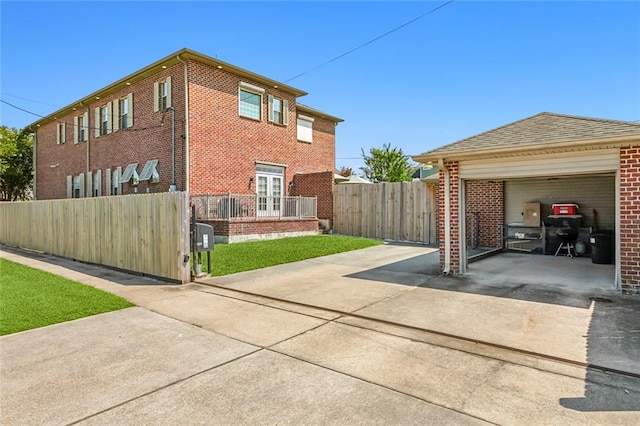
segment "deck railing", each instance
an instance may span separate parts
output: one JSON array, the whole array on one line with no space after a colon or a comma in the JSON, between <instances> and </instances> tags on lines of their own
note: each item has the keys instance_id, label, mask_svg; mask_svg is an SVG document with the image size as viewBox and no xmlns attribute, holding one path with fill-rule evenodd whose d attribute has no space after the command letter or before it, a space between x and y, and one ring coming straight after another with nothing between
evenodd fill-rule
<instances>
[{"instance_id":1,"label":"deck railing","mask_svg":"<svg viewBox=\"0 0 640 426\"><path fill-rule=\"evenodd\" d=\"M273 196L249 195L226 193L228 194L213 194L191 195L190 200L192 205L196 205L196 212L198 220L227 220L247 218L317 218L317 197L289 196Z\"/></svg>"}]
</instances>

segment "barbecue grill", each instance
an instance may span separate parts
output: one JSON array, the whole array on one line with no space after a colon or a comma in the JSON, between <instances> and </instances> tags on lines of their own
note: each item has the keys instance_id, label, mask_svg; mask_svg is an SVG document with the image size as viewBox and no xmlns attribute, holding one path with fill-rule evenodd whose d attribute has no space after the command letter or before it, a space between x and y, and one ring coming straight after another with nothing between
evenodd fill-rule
<instances>
[{"instance_id":1,"label":"barbecue grill","mask_svg":"<svg viewBox=\"0 0 640 426\"><path fill-rule=\"evenodd\" d=\"M578 235L578 229L569 227L563 227L556 230L556 234L561 242L556 251L555 256L556 256L560 253L562 249L566 249L567 251L566 257L573 258L572 250L575 252L574 244L577 239Z\"/></svg>"}]
</instances>

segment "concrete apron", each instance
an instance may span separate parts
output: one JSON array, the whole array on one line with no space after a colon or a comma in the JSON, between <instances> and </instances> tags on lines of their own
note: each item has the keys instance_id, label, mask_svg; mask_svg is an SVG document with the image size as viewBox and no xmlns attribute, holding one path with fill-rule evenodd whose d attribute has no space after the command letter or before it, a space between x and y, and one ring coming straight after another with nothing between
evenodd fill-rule
<instances>
[{"instance_id":1,"label":"concrete apron","mask_svg":"<svg viewBox=\"0 0 640 426\"><path fill-rule=\"evenodd\" d=\"M640 374L640 368L633 354L614 354L599 356L596 363L589 353L589 333L594 311L592 302L577 307L571 293L555 295L556 299L567 298L572 303L543 303L510 297L512 283L504 284L502 276L496 284L495 294L478 294L453 288L456 284L456 278L437 277L437 254L434 249L421 247L384 245L351 253L346 253L222 277L199 280L202 283L334 311L341 314L351 314L477 341L526 352L578 363L591 364ZM638 343L637 337L626 335L626 339ZM474 282L466 286L478 284L479 278Z\"/></svg>"},{"instance_id":2,"label":"concrete apron","mask_svg":"<svg viewBox=\"0 0 640 426\"><path fill-rule=\"evenodd\" d=\"M122 422L147 424L208 423L248 424L269 423L475 424L481 422L551 424L635 424L639 418L640 385L637 380L587 371L578 367L434 334L231 290L200 285L176 286L148 286L133 276L125 285L93 276L93 284L115 293L122 292L141 306L178 318L181 322L136 307L0 338L2 395L1 424L83 423L110 424ZM377 277L398 280L393 271L417 256L412 247L389 250L367 250L355 258L324 259L320 264L330 271L331 264L360 270L388 264L388 270ZM336 306L347 306L356 311L378 301L414 293L413 286L373 282L375 297L352 294L345 302L339 293L324 298ZM303 280L312 279L298 263L291 270ZM420 282L419 275L401 271L403 282ZM92 278L81 271L72 271L73 278L83 282ZM37 265L56 273L65 268L41 262ZM289 288L291 298L304 296ZM369 282L349 277L352 282ZM324 279L333 282L331 273Z\"/></svg>"}]
</instances>

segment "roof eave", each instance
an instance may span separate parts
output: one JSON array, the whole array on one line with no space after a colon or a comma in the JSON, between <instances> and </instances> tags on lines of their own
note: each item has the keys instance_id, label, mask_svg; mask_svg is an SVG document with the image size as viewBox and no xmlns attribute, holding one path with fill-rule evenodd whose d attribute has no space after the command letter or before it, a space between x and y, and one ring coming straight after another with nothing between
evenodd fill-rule
<instances>
[{"instance_id":1,"label":"roof eave","mask_svg":"<svg viewBox=\"0 0 640 426\"><path fill-rule=\"evenodd\" d=\"M186 48L183 48L141 69L70 104L26 126L27 129L33 130L40 125L46 122L56 120L56 117L64 115L69 113L75 109L86 108L89 104L102 97L105 97L129 85L148 77L161 71L163 67L168 68L177 64L182 60L189 59L217 67L228 72L232 73L292 94L297 97L303 96L308 93L298 89L243 69L225 62L199 53Z\"/></svg>"},{"instance_id":2,"label":"roof eave","mask_svg":"<svg viewBox=\"0 0 640 426\"><path fill-rule=\"evenodd\" d=\"M602 145L609 147L623 146L630 143L640 143L640 134L631 135L595 138L576 140L564 140L547 142L543 144L530 144L511 147L461 151L462 152L438 152L437 150L421 154L410 156L414 161L424 164L434 163L441 159L445 159L451 161L456 161L473 159L485 157L498 157L512 155L531 153L538 151L556 151L565 150L571 148L587 148Z\"/></svg>"},{"instance_id":3,"label":"roof eave","mask_svg":"<svg viewBox=\"0 0 640 426\"><path fill-rule=\"evenodd\" d=\"M344 122L344 119L337 117L331 115L324 112L299 103L296 105L296 109L300 112L304 112L321 118L327 119L333 122L337 123Z\"/></svg>"}]
</instances>

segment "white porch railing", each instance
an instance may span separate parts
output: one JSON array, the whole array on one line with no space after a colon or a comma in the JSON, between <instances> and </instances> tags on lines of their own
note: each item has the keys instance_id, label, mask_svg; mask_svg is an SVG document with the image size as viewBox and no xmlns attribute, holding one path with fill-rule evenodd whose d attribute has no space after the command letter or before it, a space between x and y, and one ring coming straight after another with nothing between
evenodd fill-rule
<instances>
[{"instance_id":1,"label":"white porch railing","mask_svg":"<svg viewBox=\"0 0 640 426\"><path fill-rule=\"evenodd\" d=\"M227 194L190 195L191 204L196 206L196 212L198 220L214 220L219 219L228 220L242 218L317 218L317 197L289 196L271 196L247 195L227 193Z\"/></svg>"}]
</instances>

